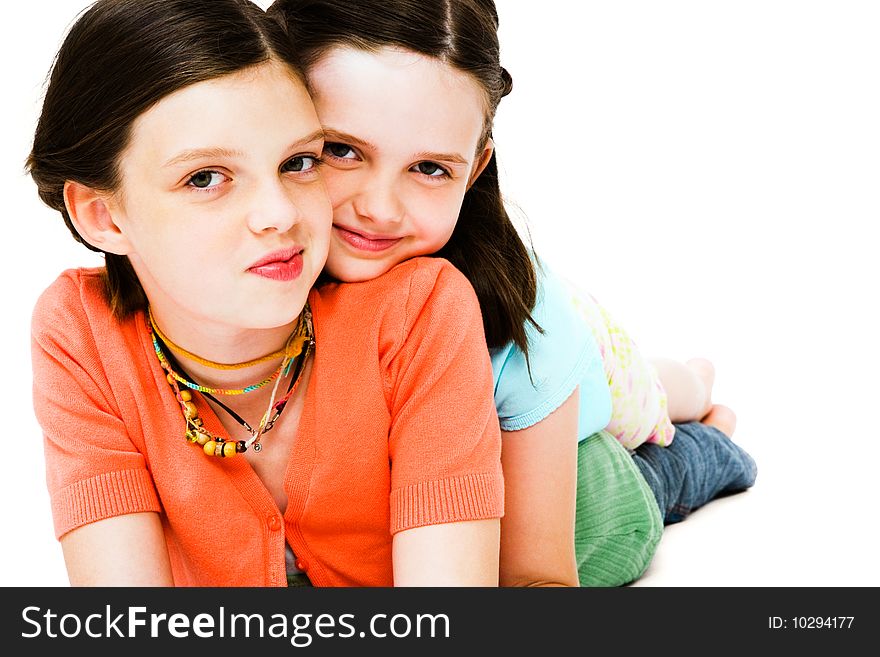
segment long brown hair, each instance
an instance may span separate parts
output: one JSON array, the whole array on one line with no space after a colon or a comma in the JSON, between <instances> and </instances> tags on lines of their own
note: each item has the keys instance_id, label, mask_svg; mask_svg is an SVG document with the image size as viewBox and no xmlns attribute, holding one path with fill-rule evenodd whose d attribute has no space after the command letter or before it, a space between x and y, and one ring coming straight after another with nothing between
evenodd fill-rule
<instances>
[{"instance_id":1,"label":"long brown hair","mask_svg":"<svg viewBox=\"0 0 880 657\"><path fill-rule=\"evenodd\" d=\"M118 159L128 144L135 119L164 97L191 84L220 77L274 59L286 62L301 77L282 27L249 0L98 0L74 23L56 56L26 167L37 186L40 198L50 207L59 211L75 239L94 251L102 251L84 240L77 232L66 209L63 196L65 181L75 181L96 190L111 192L119 186ZM105 286L109 304L117 317L124 317L146 305L145 295L127 256L105 253Z\"/></svg>"},{"instance_id":2,"label":"long brown hair","mask_svg":"<svg viewBox=\"0 0 880 657\"><path fill-rule=\"evenodd\" d=\"M267 11L284 22L301 69L306 71L333 47L346 46L373 52L383 47L401 47L439 60L472 76L485 91L488 107L478 153L490 137L494 115L501 98L512 90L512 78L500 64L497 12L493 0L276 0ZM536 271L530 253L512 222L504 206L499 186L497 162L493 152L490 162L465 195L457 224L449 242L435 255L449 259L470 280L480 302L488 347L500 347L512 341L527 355L529 351L525 324L530 323L540 330L530 315L536 300Z\"/></svg>"}]
</instances>

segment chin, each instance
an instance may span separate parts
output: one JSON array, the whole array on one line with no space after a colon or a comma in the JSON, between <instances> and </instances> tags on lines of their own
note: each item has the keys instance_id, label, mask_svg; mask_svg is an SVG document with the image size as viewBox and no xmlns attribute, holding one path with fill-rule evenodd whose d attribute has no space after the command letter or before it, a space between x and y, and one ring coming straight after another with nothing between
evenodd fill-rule
<instances>
[{"instance_id":1,"label":"chin","mask_svg":"<svg viewBox=\"0 0 880 657\"><path fill-rule=\"evenodd\" d=\"M298 304L292 307L288 307L285 311L280 311L266 314L256 320L252 329L269 330L287 326L296 321L303 309L305 302L301 305Z\"/></svg>"},{"instance_id":2,"label":"chin","mask_svg":"<svg viewBox=\"0 0 880 657\"><path fill-rule=\"evenodd\" d=\"M263 296L261 300L265 304L256 318L261 328L273 328L285 325L296 318L306 304L311 287L297 286L296 289L287 290L276 296Z\"/></svg>"}]
</instances>

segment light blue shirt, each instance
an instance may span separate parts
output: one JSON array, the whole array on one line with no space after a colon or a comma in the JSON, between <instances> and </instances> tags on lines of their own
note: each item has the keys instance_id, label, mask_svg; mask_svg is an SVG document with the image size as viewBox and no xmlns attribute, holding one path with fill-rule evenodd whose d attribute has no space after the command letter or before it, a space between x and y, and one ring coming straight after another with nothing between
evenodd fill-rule
<instances>
[{"instance_id":1,"label":"light blue shirt","mask_svg":"<svg viewBox=\"0 0 880 657\"><path fill-rule=\"evenodd\" d=\"M529 345L529 368L522 351L512 342L503 347L490 350L495 386L494 397L502 431L514 431L524 429L541 421L566 401L579 386L579 407L578 440L583 440L607 426L611 417L611 397L600 353L592 332L576 311L570 293L561 279L542 263L537 267L538 279L537 303L531 315L545 332L541 333L529 324L527 330Z\"/></svg>"}]
</instances>

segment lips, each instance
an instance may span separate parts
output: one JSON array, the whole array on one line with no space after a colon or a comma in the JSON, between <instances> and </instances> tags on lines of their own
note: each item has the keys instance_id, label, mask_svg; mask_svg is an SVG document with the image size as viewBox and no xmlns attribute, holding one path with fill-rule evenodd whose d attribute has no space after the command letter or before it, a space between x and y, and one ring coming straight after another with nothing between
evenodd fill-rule
<instances>
[{"instance_id":1,"label":"lips","mask_svg":"<svg viewBox=\"0 0 880 657\"><path fill-rule=\"evenodd\" d=\"M339 238L353 248L360 251L375 252L385 251L401 241L402 237L386 237L377 235L373 235L334 224L333 229Z\"/></svg>"},{"instance_id":2,"label":"lips","mask_svg":"<svg viewBox=\"0 0 880 657\"><path fill-rule=\"evenodd\" d=\"M302 248L292 247L275 251L260 259L250 266L247 271L270 280L283 281L291 281L295 279L302 273L303 265Z\"/></svg>"}]
</instances>

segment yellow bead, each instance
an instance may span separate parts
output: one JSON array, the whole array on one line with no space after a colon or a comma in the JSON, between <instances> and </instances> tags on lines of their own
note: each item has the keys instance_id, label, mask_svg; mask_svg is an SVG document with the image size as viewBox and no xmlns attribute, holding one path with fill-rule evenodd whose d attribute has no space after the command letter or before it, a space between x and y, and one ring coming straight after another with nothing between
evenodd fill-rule
<instances>
[{"instance_id":1,"label":"yellow bead","mask_svg":"<svg viewBox=\"0 0 880 657\"><path fill-rule=\"evenodd\" d=\"M210 440L211 440L211 436L203 431L197 432L197 443L203 446Z\"/></svg>"},{"instance_id":2,"label":"yellow bead","mask_svg":"<svg viewBox=\"0 0 880 657\"><path fill-rule=\"evenodd\" d=\"M175 380L173 376L170 373L166 375L166 379L169 384L172 385L175 383Z\"/></svg>"},{"instance_id":3,"label":"yellow bead","mask_svg":"<svg viewBox=\"0 0 880 657\"><path fill-rule=\"evenodd\" d=\"M215 450L217 444L215 441L211 440L204 444L203 449L205 454L209 456L214 456Z\"/></svg>"},{"instance_id":4,"label":"yellow bead","mask_svg":"<svg viewBox=\"0 0 880 657\"><path fill-rule=\"evenodd\" d=\"M222 444L223 457L230 457L236 455L236 447L234 442L226 442Z\"/></svg>"},{"instance_id":5,"label":"yellow bead","mask_svg":"<svg viewBox=\"0 0 880 657\"><path fill-rule=\"evenodd\" d=\"M184 390L180 390L180 397L184 402L189 401L192 399L192 395L189 390L182 389Z\"/></svg>"},{"instance_id":6,"label":"yellow bead","mask_svg":"<svg viewBox=\"0 0 880 657\"><path fill-rule=\"evenodd\" d=\"M194 403L190 401L185 401L183 405L185 414L187 418L193 418L198 417L198 410Z\"/></svg>"}]
</instances>

